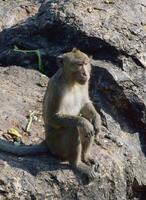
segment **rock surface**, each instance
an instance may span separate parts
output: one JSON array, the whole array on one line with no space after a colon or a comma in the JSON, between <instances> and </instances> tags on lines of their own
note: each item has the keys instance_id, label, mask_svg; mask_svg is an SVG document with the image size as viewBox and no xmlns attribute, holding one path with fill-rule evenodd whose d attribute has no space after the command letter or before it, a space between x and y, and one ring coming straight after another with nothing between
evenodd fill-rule
<instances>
[{"instance_id":1,"label":"rock surface","mask_svg":"<svg viewBox=\"0 0 146 200\"><path fill-rule=\"evenodd\" d=\"M80 177L72 172L66 164L59 164L52 156L20 157L16 157L2 153L0 155L0 199L71 199L128 200L145 199L146 191L146 98L146 15L146 4L145 0L89 0L85 0L79 1L75 0L37 1L18 1L19 3L7 0L1 2L0 9L2 13L6 13L5 17L1 14L0 29L0 62L1 66L0 70L1 96L0 94L1 116L0 130L1 134L5 133L7 129L15 125L23 135L23 143L34 143L43 138L43 126L42 122L32 124L31 136L25 134L23 130L27 122L26 116L30 110L38 109L41 113L41 103L45 88L39 85L41 74L33 69L38 69L38 57L36 53L25 53L20 50L38 50L41 55L41 70L50 77L57 69L56 60L56 56L71 49L75 46L93 56L92 62L93 68L90 87L90 95L102 117L102 131L98 136L92 152L98 161L99 165L98 176L94 183L87 185L84 177ZM16 45L20 51L13 49ZM22 66L17 67L13 65Z\"/></svg>"}]
</instances>

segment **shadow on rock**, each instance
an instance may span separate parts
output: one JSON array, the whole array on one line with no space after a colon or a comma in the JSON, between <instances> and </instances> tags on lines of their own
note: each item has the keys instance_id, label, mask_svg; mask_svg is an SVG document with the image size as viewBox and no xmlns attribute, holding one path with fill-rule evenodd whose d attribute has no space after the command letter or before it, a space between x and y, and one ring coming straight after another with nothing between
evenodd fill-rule
<instances>
[{"instance_id":1,"label":"shadow on rock","mask_svg":"<svg viewBox=\"0 0 146 200\"><path fill-rule=\"evenodd\" d=\"M16 65L28 68L33 68L38 69L38 57L36 53L32 52L27 53L22 50L38 50L40 54L41 59L42 71L50 76L51 76L57 71L56 57L60 54L64 52L69 51L74 47L80 48L84 52L91 54L102 60L103 59L111 62L118 63L118 57L119 53L116 48L107 43L99 38L93 37L88 36L83 33L72 26L64 22L63 24L58 16L58 20L53 13L51 17L51 11L47 13L47 9L46 11L44 7L48 6L48 2L41 7L38 13L34 16L30 17L24 22L20 24L4 30L0 34L0 42L1 40L0 49L0 64L3 66ZM16 47L21 51L16 51L15 48Z\"/></svg>"},{"instance_id":2,"label":"shadow on rock","mask_svg":"<svg viewBox=\"0 0 146 200\"><path fill-rule=\"evenodd\" d=\"M34 176L36 176L42 172L44 172L42 171L49 173L52 177L53 175L53 179L57 179L57 177L55 174L58 170L61 172L68 170L69 172L71 169L76 178L78 182L82 182L83 185L89 184L89 180L85 175L78 172L77 170L73 169L70 167L68 162L61 162L50 153L43 154L30 156L22 156L24 157L16 156L12 155L14 154L5 153L1 153L0 156L0 160L6 161L10 166L14 168L18 168L23 170L29 173Z\"/></svg>"},{"instance_id":3,"label":"shadow on rock","mask_svg":"<svg viewBox=\"0 0 146 200\"><path fill-rule=\"evenodd\" d=\"M146 155L146 145L145 141L146 137L145 133L146 129L146 125L144 121L143 120L143 114L145 111L145 107L144 103L140 100L132 90L131 91L126 88L123 87L118 84L118 81L115 81L115 80L108 69L101 67L97 66L93 66L93 74L91 82L91 96L94 96L95 92L96 94L96 101L97 107L104 111L104 112L109 114L120 126L122 130L132 134L139 132L139 137L141 144L141 148L144 154ZM102 112L101 115L102 117Z\"/></svg>"}]
</instances>

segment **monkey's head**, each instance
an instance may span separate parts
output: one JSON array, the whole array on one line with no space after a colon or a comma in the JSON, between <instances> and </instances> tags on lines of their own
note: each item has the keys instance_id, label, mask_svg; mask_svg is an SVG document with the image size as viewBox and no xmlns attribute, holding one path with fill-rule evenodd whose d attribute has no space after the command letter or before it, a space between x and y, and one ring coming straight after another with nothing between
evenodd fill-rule
<instances>
[{"instance_id":1,"label":"monkey's head","mask_svg":"<svg viewBox=\"0 0 146 200\"><path fill-rule=\"evenodd\" d=\"M84 84L88 81L90 77L90 73L91 69L90 59L86 54L75 48L73 48L73 50L71 52L65 53L61 56L59 58L59 62L61 62L63 66L64 72L69 79L73 82L78 82L80 84Z\"/></svg>"}]
</instances>

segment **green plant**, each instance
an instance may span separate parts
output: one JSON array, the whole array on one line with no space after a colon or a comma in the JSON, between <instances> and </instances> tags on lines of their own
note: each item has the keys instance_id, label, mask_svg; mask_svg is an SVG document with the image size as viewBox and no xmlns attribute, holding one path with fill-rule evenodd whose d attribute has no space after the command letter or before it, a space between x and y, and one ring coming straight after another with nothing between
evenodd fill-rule
<instances>
[{"instance_id":1,"label":"green plant","mask_svg":"<svg viewBox=\"0 0 146 200\"><path fill-rule=\"evenodd\" d=\"M43 66L41 57L40 50L39 49L33 50L26 50L20 49L16 46L14 46L14 51L25 53L35 53L37 55L38 61L38 65L39 71L43 72L44 70L44 66Z\"/></svg>"}]
</instances>

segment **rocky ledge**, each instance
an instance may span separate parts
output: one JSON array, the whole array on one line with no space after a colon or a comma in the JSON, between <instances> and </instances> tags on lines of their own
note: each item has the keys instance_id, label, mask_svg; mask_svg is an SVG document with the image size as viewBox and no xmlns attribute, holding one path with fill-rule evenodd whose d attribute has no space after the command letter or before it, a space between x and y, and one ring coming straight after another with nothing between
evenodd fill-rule
<instances>
[{"instance_id":1,"label":"rocky ledge","mask_svg":"<svg viewBox=\"0 0 146 200\"><path fill-rule=\"evenodd\" d=\"M29 109L36 109L41 110L41 101L46 87L41 87L37 84L43 72L49 77L54 74L57 69L56 58L59 54L76 47L93 56L92 63L93 67L92 72L90 88L90 94L93 101L102 118L102 131L98 136L92 151L99 163L98 175L96 180L91 184L86 184L84 177L80 177L72 172L67 164L58 163L56 159L50 156L44 155L33 157L16 157L2 153L0 155L0 199L70 199L128 200L145 199L146 191L146 90L145 86L146 80L146 0L89 0L84 0L80 1L72 0L40 1L21 1L16 2L7 0L2 3L0 10L12 19L11 24L5 18L1 17L0 28L0 61L1 67L0 72L2 103L1 119L3 122L0 126L1 133L6 132L7 128L11 127L17 119L17 127L22 131L27 119L25 116ZM42 135L39 133L35 135L36 139L43 138L43 124L33 124L31 135L35 133L39 126ZM32 135L26 136L24 133L24 142L29 143L34 143ZM33 52L25 53L29 50L38 50L42 62L38 61L38 54ZM38 68L42 71L37 73Z\"/></svg>"}]
</instances>

